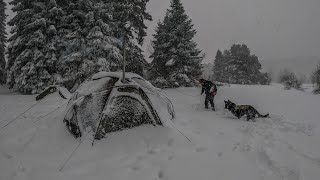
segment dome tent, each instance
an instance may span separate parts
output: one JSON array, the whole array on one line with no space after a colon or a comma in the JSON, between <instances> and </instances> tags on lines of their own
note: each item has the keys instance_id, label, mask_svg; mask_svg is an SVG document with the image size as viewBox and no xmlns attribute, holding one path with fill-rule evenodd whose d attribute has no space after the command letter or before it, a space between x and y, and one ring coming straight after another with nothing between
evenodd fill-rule
<instances>
[{"instance_id":1,"label":"dome tent","mask_svg":"<svg viewBox=\"0 0 320 180\"><path fill-rule=\"evenodd\" d=\"M76 138L81 137L83 133L91 131L95 133L95 139L101 139L108 133L127 129L146 124L159 125L163 125L163 121L174 119L174 111L173 106L169 100L161 90L156 88L140 76L132 73L126 73L126 81L124 84L121 80L123 75L119 72L101 72L94 75L88 80L81 84L69 101L67 107L64 119L64 121L69 130Z\"/></svg>"}]
</instances>

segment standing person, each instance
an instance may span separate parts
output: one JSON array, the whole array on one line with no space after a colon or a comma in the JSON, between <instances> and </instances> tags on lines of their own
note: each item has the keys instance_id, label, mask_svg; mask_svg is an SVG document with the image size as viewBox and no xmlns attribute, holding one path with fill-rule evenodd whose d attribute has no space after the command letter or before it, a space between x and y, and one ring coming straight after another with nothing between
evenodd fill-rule
<instances>
[{"instance_id":1,"label":"standing person","mask_svg":"<svg viewBox=\"0 0 320 180\"><path fill-rule=\"evenodd\" d=\"M209 102L210 102L212 110L215 111L214 98L217 92L217 88L215 84L213 82L202 79L200 79L199 82L202 86L201 96L204 92L206 94L205 101L205 108L208 109L208 106Z\"/></svg>"}]
</instances>

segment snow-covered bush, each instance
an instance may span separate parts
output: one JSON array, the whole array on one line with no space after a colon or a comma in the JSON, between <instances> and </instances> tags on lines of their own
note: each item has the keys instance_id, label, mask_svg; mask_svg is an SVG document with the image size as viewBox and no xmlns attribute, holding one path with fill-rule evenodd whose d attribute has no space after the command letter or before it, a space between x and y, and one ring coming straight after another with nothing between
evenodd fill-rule
<instances>
[{"instance_id":1,"label":"snow-covered bush","mask_svg":"<svg viewBox=\"0 0 320 180\"><path fill-rule=\"evenodd\" d=\"M162 77L160 77L156 78L157 79L151 81L151 82L155 87L164 89L165 88L169 88L170 86L167 80Z\"/></svg>"},{"instance_id":2,"label":"snow-covered bush","mask_svg":"<svg viewBox=\"0 0 320 180\"><path fill-rule=\"evenodd\" d=\"M186 74L182 74L179 73L171 75L169 78L166 79L162 77L158 77L154 80L151 80L151 82L155 87L163 89L166 88L170 88L185 87L193 87L197 85L194 81L195 80L190 79Z\"/></svg>"},{"instance_id":3,"label":"snow-covered bush","mask_svg":"<svg viewBox=\"0 0 320 180\"><path fill-rule=\"evenodd\" d=\"M285 89L288 90L292 88L299 89L297 90L302 90L302 83L297 77L295 74L295 73L289 71L285 69L285 70L280 73L279 82L284 85Z\"/></svg>"},{"instance_id":4,"label":"snow-covered bush","mask_svg":"<svg viewBox=\"0 0 320 180\"><path fill-rule=\"evenodd\" d=\"M317 67L317 68L313 73L311 79L312 79L312 83L315 84L316 84L314 91L315 94L320 94L320 63Z\"/></svg>"},{"instance_id":5,"label":"snow-covered bush","mask_svg":"<svg viewBox=\"0 0 320 180\"><path fill-rule=\"evenodd\" d=\"M171 75L169 79L169 83L171 87L178 87L182 86L187 87L193 87L194 85L194 84L186 74L183 74L177 73L172 75Z\"/></svg>"}]
</instances>

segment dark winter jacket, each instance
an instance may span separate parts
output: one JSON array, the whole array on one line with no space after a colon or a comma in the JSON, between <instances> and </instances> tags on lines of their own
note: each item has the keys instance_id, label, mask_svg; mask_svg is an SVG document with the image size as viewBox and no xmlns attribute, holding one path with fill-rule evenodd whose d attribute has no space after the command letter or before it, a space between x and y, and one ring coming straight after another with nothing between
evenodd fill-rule
<instances>
[{"instance_id":1,"label":"dark winter jacket","mask_svg":"<svg viewBox=\"0 0 320 180\"><path fill-rule=\"evenodd\" d=\"M213 94L211 95L215 95L217 91L217 87L213 82L205 80L202 86L202 89L201 94L205 92L206 95Z\"/></svg>"}]
</instances>

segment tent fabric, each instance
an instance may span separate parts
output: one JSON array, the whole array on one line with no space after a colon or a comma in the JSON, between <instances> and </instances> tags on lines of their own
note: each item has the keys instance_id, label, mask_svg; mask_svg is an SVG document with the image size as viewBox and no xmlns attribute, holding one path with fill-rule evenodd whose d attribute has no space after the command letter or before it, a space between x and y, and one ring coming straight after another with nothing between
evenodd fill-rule
<instances>
[{"instance_id":1,"label":"tent fabric","mask_svg":"<svg viewBox=\"0 0 320 180\"><path fill-rule=\"evenodd\" d=\"M108 133L119 131L146 124L159 125L163 125L163 121L171 120L174 116L173 106L160 90L152 86L148 81L144 80L141 76L131 73L126 74L126 82L125 84L121 82L121 73L100 72L82 84L80 86L73 95L68 103L64 120L70 132L76 137L80 137L85 132L91 131L95 133L95 139L101 139Z\"/></svg>"}]
</instances>

